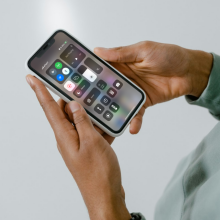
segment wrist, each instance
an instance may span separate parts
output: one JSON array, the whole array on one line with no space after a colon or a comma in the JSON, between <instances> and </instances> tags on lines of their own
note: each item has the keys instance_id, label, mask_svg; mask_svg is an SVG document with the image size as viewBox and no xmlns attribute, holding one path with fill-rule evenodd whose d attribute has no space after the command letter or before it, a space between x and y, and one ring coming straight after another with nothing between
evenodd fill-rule
<instances>
[{"instance_id":1,"label":"wrist","mask_svg":"<svg viewBox=\"0 0 220 220\"><path fill-rule=\"evenodd\" d=\"M110 220L114 219L121 220L130 220L131 218L131 216L125 204L124 198L122 196L118 196L115 198L111 198L101 202L97 203L94 207L94 204L92 208L90 205L90 209L87 205L90 217L91 220Z\"/></svg>"},{"instance_id":2,"label":"wrist","mask_svg":"<svg viewBox=\"0 0 220 220\"><path fill-rule=\"evenodd\" d=\"M193 50L187 50L188 56L188 62L189 64L187 76L188 76L190 85L190 89L186 95L190 95L196 97L200 97L200 96L207 86L209 78L212 68L213 61L213 57L212 54L203 51Z\"/></svg>"}]
</instances>

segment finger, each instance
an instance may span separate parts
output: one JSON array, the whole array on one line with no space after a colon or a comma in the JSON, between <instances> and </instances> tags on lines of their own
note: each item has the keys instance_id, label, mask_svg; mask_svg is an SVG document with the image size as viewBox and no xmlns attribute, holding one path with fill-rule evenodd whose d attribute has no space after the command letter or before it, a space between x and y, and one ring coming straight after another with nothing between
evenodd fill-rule
<instances>
[{"instance_id":1,"label":"finger","mask_svg":"<svg viewBox=\"0 0 220 220\"><path fill-rule=\"evenodd\" d=\"M145 110L145 109L146 108L142 107L135 117L132 120L130 124L130 126L129 130L131 134L136 134L140 131L142 124L143 117Z\"/></svg>"},{"instance_id":2,"label":"finger","mask_svg":"<svg viewBox=\"0 0 220 220\"><path fill-rule=\"evenodd\" d=\"M95 129L99 134L103 135L105 132L94 124L93 125Z\"/></svg>"},{"instance_id":3,"label":"finger","mask_svg":"<svg viewBox=\"0 0 220 220\"><path fill-rule=\"evenodd\" d=\"M93 136L95 131L91 121L89 117L84 109L80 104L75 101L71 101L66 105L65 110L71 120L74 124L76 128L79 135L80 140L84 140L89 138Z\"/></svg>"},{"instance_id":4,"label":"finger","mask_svg":"<svg viewBox=\"0 0 220 220\"><path fill-rule=\"evenodd\" d=\"M65 136L64 138L68 137L66 130L70 130L69 131L73 129L73 126L66 120L65 115L60 108L41 81L31 75L27 75L26 79L29 84L34 91L37 97L39 102L42 107L49 122L56 136L57 137L62 138L60 137ZM77 135L77 134L78 133L74 134Z\"/></svg>"},{"instance_id":5,"label":"finger","mask_svg":"<svg viewBox=\"0 0 220 220\"><path fill-rule=\"evenodd\" d=\"M65 105L67 104L63 99L59 99L57 102L57 103L61 109L62 110L65 112Z\"/></svg>"},{"instance_id":6,"label":"finger","mask_svg":"<svg viewBox=\"0 0 220 220\"><path fill-rule=\"evenodd\" d=\"M103 137L110 145L113 143L113 142L115 138L105 133L104 132Z\"/></svg>"},{"instance_id":7,"label":"finger","mask_svg":"<svg viewBox=\"0 0 220 220\"><path fill-rule=\"evenodd\" d=\"M102 58L110 62L137 62L141 61L138 56L139 51L140 53L140 48L139 44L130 45L130 46L111 48L104 48L98 47L94 49L94 53L95 53Z\"/></svg>"},{"instance_id":8,"label":"finger","mask_svg":"<svg viewBox=\"0 0 220 220\"><path fill-rule=\"evenodd\" d=\"M67 103L63 100L61 99L60 98L57 102L57 103L64 114L66 119L70 122L71 122L71 125L72 123L68 115L65 111L65 107Z\"/></svg>"}]
</instances>

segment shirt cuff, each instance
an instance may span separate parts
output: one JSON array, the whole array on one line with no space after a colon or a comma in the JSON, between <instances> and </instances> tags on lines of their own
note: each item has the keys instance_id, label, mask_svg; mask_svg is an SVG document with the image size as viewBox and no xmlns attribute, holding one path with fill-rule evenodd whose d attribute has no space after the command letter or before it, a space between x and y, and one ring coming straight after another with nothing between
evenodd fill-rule
<instances>
[{"instance_id":1,"label":"shirt cuff","mask_svg":"<svg viewBox=\"0 0 220 220\"><path fill-rule=\"evenodd\" d=\"M220 120L220 56L216 55L217 54L212 53L213 57L213 65L211 73L209 79L208 84L206 88L203 92L201 96L197 99L196 97L190 96L186 96L186 100L189 104L196 105L207 108L212 115L217 119Z\"/></svg>"}]
</instances>

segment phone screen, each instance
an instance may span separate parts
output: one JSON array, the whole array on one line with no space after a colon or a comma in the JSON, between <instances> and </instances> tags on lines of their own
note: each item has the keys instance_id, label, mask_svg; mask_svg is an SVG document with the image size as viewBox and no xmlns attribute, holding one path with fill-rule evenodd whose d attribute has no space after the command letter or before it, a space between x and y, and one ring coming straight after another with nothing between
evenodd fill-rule
<instances>
[{"instance_id":1,"label":"phone screen","mask_svg":"<svg viewBox=\"0 0 220 220\"><path fill-rule=\"evenodd\" d=\"M32 57L28 62L28 67L70 100L75 100L81 104L86 109L87 113L113 133L119 133L124 127L144 100L144 96L143 92L110 66L103 61L87 48L67 33L63 31L57 31L50 38Z\"/></svg>"}]
</instances>

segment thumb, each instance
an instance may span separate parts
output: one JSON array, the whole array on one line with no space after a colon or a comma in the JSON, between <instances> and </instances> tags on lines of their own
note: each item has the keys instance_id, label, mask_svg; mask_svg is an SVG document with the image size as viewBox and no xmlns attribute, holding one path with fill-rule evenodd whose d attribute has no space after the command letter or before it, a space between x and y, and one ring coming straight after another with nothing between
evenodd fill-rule
<instances>
[{"instance_id":1,"label":"thumb","mask_svg":"<svg viewBox=\"0 0 220 220\"><path fill-rule=\"evenodd\" d=\"M95 131L91 121L89 117L84 109L80 104L75 101L72 101L68 103L65 108L65 111L68 115L70 119L74 124L78 133L80 139L85 138L89 136L93 135L93 131Z\"/></svg>"},{"instance_id":2,"label":"thumb","mask_svg":"<svg viewBox=\"0 0 220 220\"><path fill-rule=\"evenodd\" d=\"M128 46L113 48L106 48L98 47L94 49L94 53L101 57L103 59L110 62L133 62L137 61L139 50L139 44L136 44Z\"/></svg>"}]
</instances>

